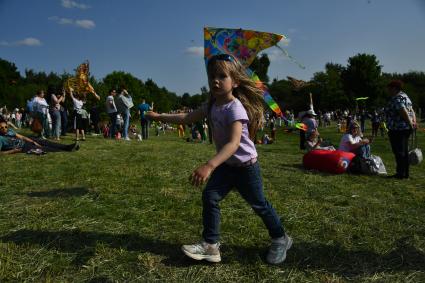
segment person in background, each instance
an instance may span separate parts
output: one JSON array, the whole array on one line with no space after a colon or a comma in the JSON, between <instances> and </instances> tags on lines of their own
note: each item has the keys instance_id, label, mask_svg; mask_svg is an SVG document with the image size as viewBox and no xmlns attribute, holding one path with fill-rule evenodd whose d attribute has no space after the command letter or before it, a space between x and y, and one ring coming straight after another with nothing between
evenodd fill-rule
<instances>
[{"instance_id":1,"label":"person in background","mask_svg":"<svg viewBox=\"0 0 425 283\"><path fill-rule=\"evenodd\" d=\"M380 116L377 111L376 108L371 115L372 133L372 137L377 137L379 128L380 126Z\"/></svg>"},{"instance_id":2,"label":"person in background","mask_svg":"<svg viewBox=\"0 0 425 283\"><path fill-rule=\"evenodd\" d=\"M318 124L315 118L317 115L314 110L313 105L312 93L309 93L309 100L310 102L308 111L303 111L299 113L299 118L303 124L304 123L307 127L307 130L305 131L301 129L299 130L300 134L300 141L299 146L300 144L300 149L304 150L305 148L306 135L309 134L318 128Z\"/></svg>"},{"instance_id":3,"label":"person in background","mask_svg":"<svg viewBox=\"0 0 425 283\"><path fill-rule=\"evenodd\" d=\"M80 147L78 143L75 143L68 145L61 144L52 142L45 139L30 138L17 133L13 130L9 128L7 122L3 120L0 120L0 154L28 153L33 151L46 152L73 151L77 151Z\"/></svg>"},{"instance_id":4,"label":"person in background","mask_svg":"<svg viewBox=\"0 0 425 283\"><path fill-rule=\"evenodd\" d=\"M100 119L99 108L97 104L94 104L90 110L90 117L91 123L93 127L94 134L97 135L101 134L100 125L99 127Z\"/></svg>"},{"instance_id":5,"label":"person in background","mask_svg":"<svg viewBox=\"0 0 425 283\"><path fill-rule=\"evenodd\" d=\"M145 99L143 99L141 104L138 107L138 113L140 116L141 123L141 127L142 139L146 140L149 136L149 126L150 122L148 118L145 115L146 112L149 111L153 110L153 102L151 107L149 104L147 104Z\"/></svg>"},{"instance_id":6,"label":"person in background","mask_svg":"<svg viewBox=\"0 0 425 283\"><path fill-rule=\"evenodd\" d=\"M51 91L49 95L50 95L50 114L52 118L52 136L55 140L59 141L60 140L61 128L61 115L60 111L61 105L65 100L65 92L56 94L52 91Z\"/></svg>"},{"instance_id":7,"label":"person in background","mask_svg":"<svg viewBox=\"0 0 425 283\"><path fill-rule=\"evenodd\" d=\"M123 133L122 138L127 141L131 141L130 140L128 133L130 119L131 115L130 114L130 110L133 106L133 101L131 96L128 92L125 86L122 86L122 90L118 97L117 98L117 102L116 104L118 112L120 113L123 119L123 123L122 132Z\"/></svg>"},{"instance_id":8,"label":"person in background","mask_svg":"<svg viewBox=\"0 0 425 283\"><path fill-rule=\"evenodd\" d=\"M388 130L388 135L393 153L396 161L396 174L389 177L400 179L405 179L409 178L409 167L408 148L409 138L412 133L417 127L416 116L410 98L402 90L403 83L399 80L392 80L387 86L387 91L391 97L385 109L386 119Z\"/></svg>"},{"instance_id":9,"label":"person in background","mask_svg":"<svg viewBox=\"0 0 425 283\"><path fill-rule=\"evenodd\" d=\"M81 135L81 140L85 142L85 133L87 129L88 125L89 117L88 113L83 107L86 101L85 100L86 95L73 95L73 90L74 89L70 88L70 95L72 99L74 107L74 124L75 136L75 140L78 141L80 140L80 133ZM96 94L95 93L97 100L101 98Z\"/></svg>"},{"instance_id":10,"label":"person in background","mask_svg":"<svg viewBox=\"0 0 425 283\"><path fill-rule=\"evenodd\" d=\"M115 137L118 125L117 124L117 117L118 113L114 98L116 95L116 90L112 88L109 92L109 94L106 99L106 110L110 118L109 137L109 138L114 139L115 139Z\"/></svg>"},{"instance_id":11,"label":"person in background","mask_svg":"<svg viewBox=\"0 0 425 283\"><path fill-rule=\"evenodd\" d=\"M325 145L322 138L318 135L320 135L318 130L316 128L316 130L312 132L308 135L306 137L306 145L305 145L307 152L318 149L325 150L330 150L332 151L336 149L331 145Z\"/></svg>"},{"instance_id":12,"label":"person in background","mask_svg":"<svg viewBox=\"0 0 425 283\"><path fill-rule=\"evenodd\" d=\"M370 145L371 141L367 138L363 138L362 133L360 129L360 125L356 121L352 121L346 133L342 136L339 147L338 149L342 151L351 152L355 154L360 158L370 158Z\"/></svg>"},{"instance_id":13,"label":"person in background","mask_svg":"<svg viewBox=\"0 0 425 283\"><path fill-rule=\"evenodd\" d=\"M44 90L39 90L33 100L32 104L33 118L39 120L42 126L42 131L41 129L40 137L41 139L45 139L50 136L50 132L49 128L48 117L49 106L47 102L44 98L45 94Z\"/></svg>"}]
</instances>

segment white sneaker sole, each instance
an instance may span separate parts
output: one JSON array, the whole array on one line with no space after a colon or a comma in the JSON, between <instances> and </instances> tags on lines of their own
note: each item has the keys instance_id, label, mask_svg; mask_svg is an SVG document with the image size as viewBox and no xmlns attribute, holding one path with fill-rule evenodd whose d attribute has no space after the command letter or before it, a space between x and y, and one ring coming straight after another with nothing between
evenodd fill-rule
<instances>
[{"instance_id":1,"label":"white sneaker sole","mask_svg":"<svg viewBox=\"0 0 425 283\"><path fill-rule=\"evenodd\" d=\"M217 263L221 261L221 257L219 253L219 255L206 255L194 254L187 251L182 247L182 251L183 251L185 255L193 259L198 260L205 260L209 262Z\"/></svg>"}]
</instances>

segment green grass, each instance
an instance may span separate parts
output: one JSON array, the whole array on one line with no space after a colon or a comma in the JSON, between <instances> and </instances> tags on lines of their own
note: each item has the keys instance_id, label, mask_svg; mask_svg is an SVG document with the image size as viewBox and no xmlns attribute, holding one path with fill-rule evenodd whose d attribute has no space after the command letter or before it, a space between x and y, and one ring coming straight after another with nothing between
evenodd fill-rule
<instances>
[{"instance_id":1,"label":"green grass","mask_svg":"<svg viewBox=\"0 0 425 283\"><path fill-rule=\"evenodd\" d=\"M261 221L235 191L222 202L222 262L218 264L196 262L185 257L180 250L180 245L199 241L201 232L201 189L189 186L188 177L193 169L215 153L212 145L186 143L172 133L141 142L112 141L90 136L76 153L52 153L42 156L20 154L0 157L0 282L16 281L41 282L127 282L141 281L198 282L346 282L425 282L425 164L411 167L411 179L401 181L372 176L343 174L335 175L303 170L301 165L302 153L298 148L298 134L284 134L280 129L277 144L257 146L266 195L281 216L287 231L295 240L284 264L272 267L264 262L269 242L267 232ZM395 163L388 141L379 136L372 147L372 153L381 156L390 175L394 173ZM334 128L321 129L321 135L338 144L340 136ZM424 149L425 134L422 130L419 134L420 145ZM71 143L70 136L63 142Z\"/></svg>"}]
</instances>

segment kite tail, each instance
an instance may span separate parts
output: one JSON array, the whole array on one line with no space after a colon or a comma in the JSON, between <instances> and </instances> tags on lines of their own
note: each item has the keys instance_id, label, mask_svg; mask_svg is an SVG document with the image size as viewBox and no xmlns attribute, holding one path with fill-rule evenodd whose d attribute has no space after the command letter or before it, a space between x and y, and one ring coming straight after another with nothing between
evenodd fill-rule
<instances>
[{"instance_id":1,"label":"kite tail","mask_svg":"<svg viewBox=\"0 0 425 283\"><path fill-rule=\"evenodd\" d=\"M247 68L247 73L255 83L257 87L263 91L263 98L266 103L270 108L274 112L279 116L277 117L283 117L283 113L278 105L274 100L270 94L267 87L252 70L248 69Z\"/></svg>"},{"instance_id":2,"label":"kite tail","mask_svg":"<svg viewBox=\"0 0 425 283\"><path fill-rule=\"evenodd\" d=\"M287 58L288 58L294 63L302 69L306 69L307 68L300 63L294 58L284 49L280 46L279 45L275 45L276 47L282 51Z\"/></svg>"}]
</instances>

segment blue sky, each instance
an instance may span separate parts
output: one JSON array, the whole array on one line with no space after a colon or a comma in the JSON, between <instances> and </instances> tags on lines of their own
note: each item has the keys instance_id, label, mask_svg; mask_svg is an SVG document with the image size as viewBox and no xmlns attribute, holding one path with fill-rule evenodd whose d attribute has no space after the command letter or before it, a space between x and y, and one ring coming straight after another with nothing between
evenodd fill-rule
<instances>
[{"instance_id":1,"label":"blue sky","mask_svg":"<svg viewBox=\"0 0 425 283\"><path fill-rule=\"evenodd\" d=\"M348 58L359 53L375 54L386 72L425 71L425 0L256 0L234 1L171 0L0 0L0 58L13 62L23 74L25 69L61 73L65 71L73 74L75 67L86 59L90 60L91 74L98 79L115 70L128 72L144 81L150 77L160 86L181 95L185 92L192 94L199 93L201 87L207 85L203 58L203 26L252 29L283 34L289 38L283 47L306 68L302 69L288 59L276 47L266 50L272 60L268 77L282 79L289 75L300 79L309 80L315 72L323 71L326 63L331 62L346 65Z\"/></svg>"}]
</instances>

